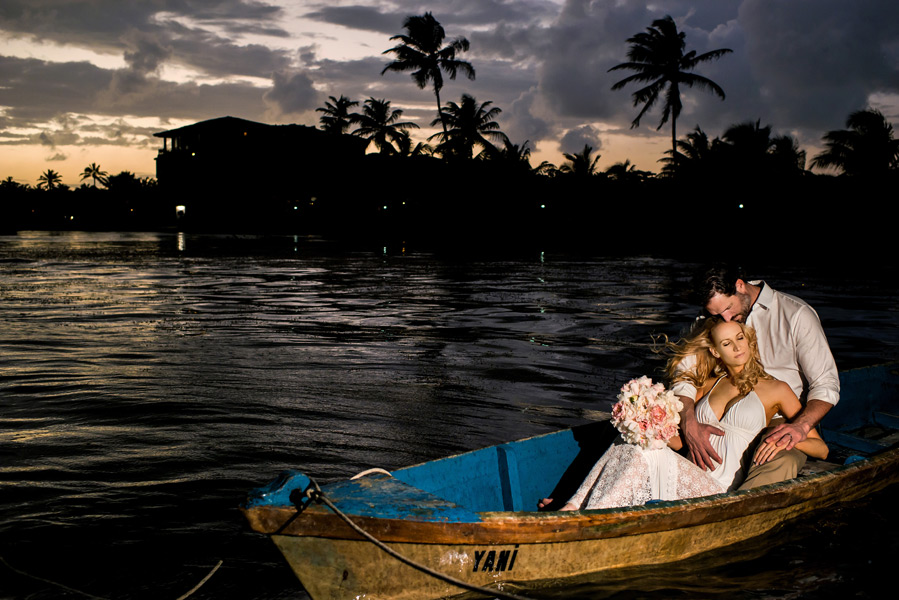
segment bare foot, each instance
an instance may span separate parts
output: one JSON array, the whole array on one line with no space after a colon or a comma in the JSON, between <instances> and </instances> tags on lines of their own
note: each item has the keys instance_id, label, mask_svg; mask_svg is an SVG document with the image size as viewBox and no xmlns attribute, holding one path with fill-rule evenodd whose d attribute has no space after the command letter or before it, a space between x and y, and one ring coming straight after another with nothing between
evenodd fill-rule
<instances>
[{"instance_id":1,"label":"bare foot","mask_svg":"<svg viewBox=\"0 0 899 600\"><path fill-rule=\"evenodd\" d=\"M539 509L543 509L548 507L553 502L553 498L544 498L539 501L537 505Z\"/></svg>"},{"instance_id":2,"label":"bare foot","mask_svg":"<svg viewBox=\"0 0 899 600\"><path fill-rule=\"evenodd\" d=\"M571 503L566 503L563 507L558 510L563 511L570 511L579 510L577 509L579 508Z\"/></svg>"}]
</instances>

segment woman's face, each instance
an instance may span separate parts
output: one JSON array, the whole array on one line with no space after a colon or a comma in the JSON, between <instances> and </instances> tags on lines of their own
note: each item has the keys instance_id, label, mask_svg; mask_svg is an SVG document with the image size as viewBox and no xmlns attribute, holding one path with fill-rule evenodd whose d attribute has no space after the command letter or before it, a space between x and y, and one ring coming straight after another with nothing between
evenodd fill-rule
<instances>
[{"instance_id":1,"label":"woman's face","mask_svg":"<svg viewBox=\"0 0 899 600\"><path fill-rule=\"evenodd\" d=\"M742 328L738 323L732 321L719 324L712 329L711 334L713 345L711 351L714 356L721 359L726 366L744 366L750 357L750 351L749 342Z\"/></svg>"}]
</instances>

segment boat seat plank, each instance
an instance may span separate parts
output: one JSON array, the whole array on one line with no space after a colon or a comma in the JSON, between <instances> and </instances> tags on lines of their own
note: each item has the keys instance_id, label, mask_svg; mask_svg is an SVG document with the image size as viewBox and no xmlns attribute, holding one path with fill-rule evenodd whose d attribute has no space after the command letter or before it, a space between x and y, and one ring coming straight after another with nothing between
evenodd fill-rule
<instances>
[{"instance_id":1,"label":"boat seat plank","mask_svg":"<svg viewBox=\"0 0 899 600\"><path fill-rule=\"evenodd\" d=\"M899 430L899 416L883 412L875 411L873 415L875 422L879 425L886 428Z\"/></svg>"},{"instance_id":2,"label":"boat seat plank","mask_svg":"<svg viewBox=\"0 0 899 600\"><path fill-rule=\"evenodd\" d=\"M823 429L822 436L826 442L836 444L852 450L867 453L872 453L882 450L888 446L877 441L864 438L846 432Z\"/></svg>"}]
</instances>

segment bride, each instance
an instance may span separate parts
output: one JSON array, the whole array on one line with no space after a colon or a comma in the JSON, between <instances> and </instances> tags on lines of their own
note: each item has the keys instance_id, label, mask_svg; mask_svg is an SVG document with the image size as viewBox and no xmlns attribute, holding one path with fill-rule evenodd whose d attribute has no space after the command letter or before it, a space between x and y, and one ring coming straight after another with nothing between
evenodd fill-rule
<instances>
[{"instance_id":1,"label":"bride","mask_svg":"<svg viewBox=\"0 0 899 600\"><path fill-rule=\"evenodd\" d=\"M560 510L597 509L642 504L652 499L671 500L715 494L736 489L741 484L749 459L761 465L783 449L767 442L759 446L754 456L749 457L750 444L778 413L790 419L800 411L801 405L789 385L773 378L764 371L761 364L754 330L745 324L713 317L705 320L697 331L676 344L669 344L672 354L666 369L673 383L685 379L696 385L700 399L695 405L696 417L702 423L711 424L725 431L724 436L713 436L711 443L724 462L708 473L674 451L682 448L680 436L670 437L667 448L659 450L644 450L638 446L626 444L620 439L600 458L576 493ZM829 450L814 428L805 441L795 446L808 455L825 459ZM697 356L696 367L688 372L679 373L675 366L687 355ZM544 499L539 505L549 504L552 499Z\"/></svg>"}]
</instances>

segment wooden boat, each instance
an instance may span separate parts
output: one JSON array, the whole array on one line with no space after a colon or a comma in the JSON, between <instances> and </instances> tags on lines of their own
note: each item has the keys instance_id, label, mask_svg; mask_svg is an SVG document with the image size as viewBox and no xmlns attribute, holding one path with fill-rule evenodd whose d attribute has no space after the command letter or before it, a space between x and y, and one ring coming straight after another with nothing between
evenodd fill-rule
<instances>
[{"instance_id":1,"label":"wooden boat","mask_svg":"<svg viewBox=\"0 0 899 600\"><path fill-rule=\"evenodd\" d=\"M537 512L535 502L557 483L554 498L568 498L617 433L606 421L478 450L394 471L391 475L380 473L321 487L327 498L361 528L407 558L468 583L512 594L582 583L618 569L670 563L759 536L812 511L859 499L899 481L899 418L881 409L891 406L899 411L899 370L895 364L844 372L841 376L842 399L825 420L823 433L831 448L830 462L814 461L796 479L751 490L687 500L659 502L629 508L564 512ZM301 513L297 511L311 480L295 470L252 492L242 509L255 531L269 534L314 600L357 598L416 600L457 596L464 591L403 564L357 533L328 507L310 502Z\"/></svg>"}]
</instances>

